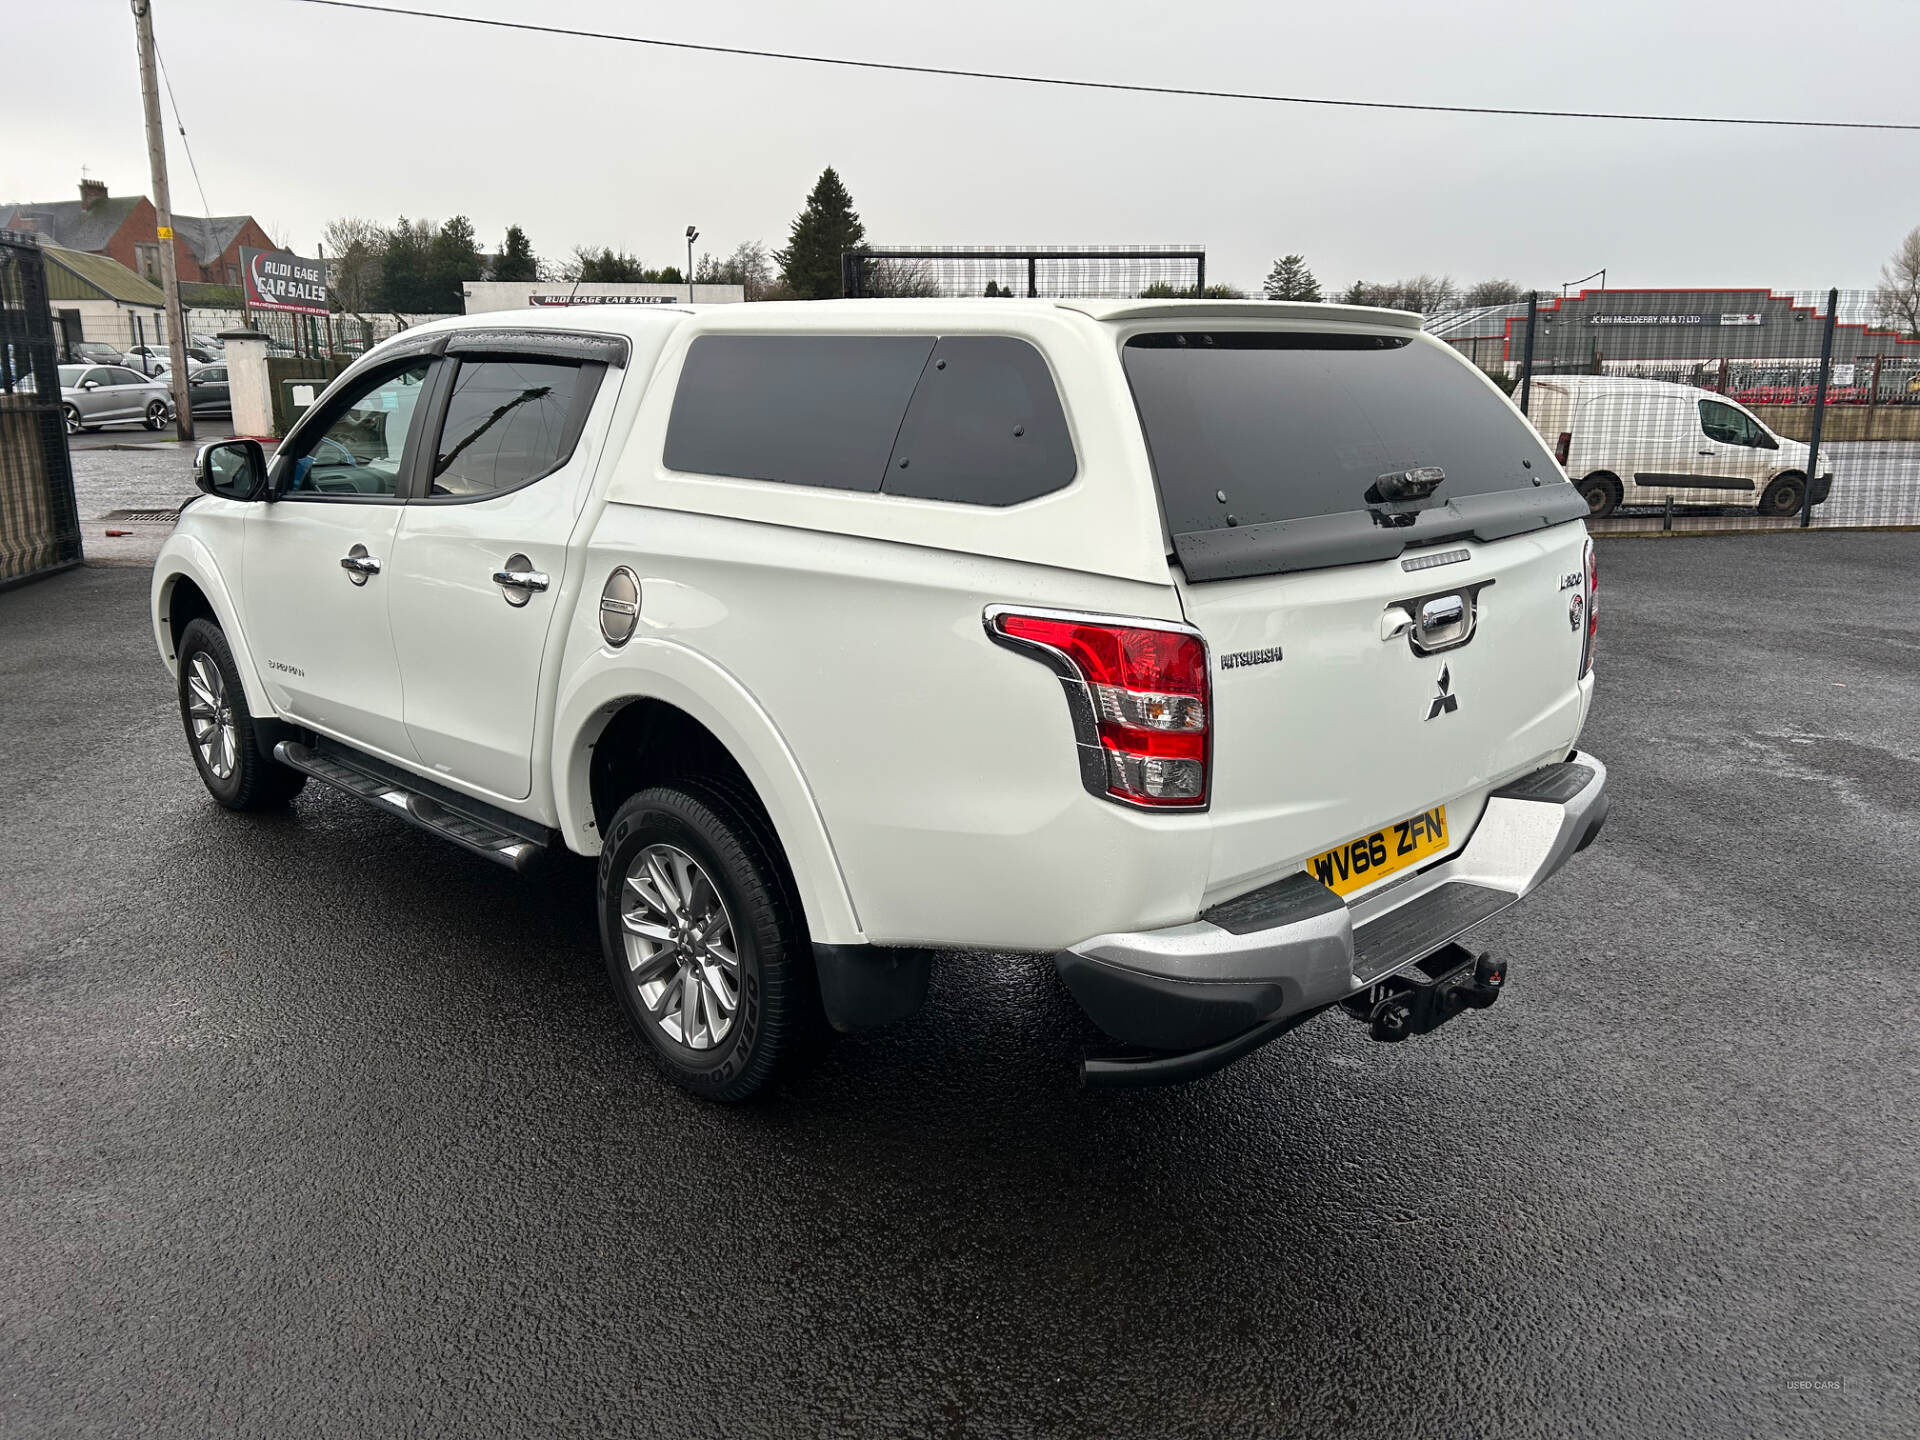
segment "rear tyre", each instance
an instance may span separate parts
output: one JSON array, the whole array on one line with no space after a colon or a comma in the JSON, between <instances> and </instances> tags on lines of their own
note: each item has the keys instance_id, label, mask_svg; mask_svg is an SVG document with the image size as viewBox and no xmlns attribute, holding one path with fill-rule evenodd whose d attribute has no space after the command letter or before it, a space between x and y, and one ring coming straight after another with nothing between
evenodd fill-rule
<instances>
[{"instance_id":1,"label":"rear tyre","mask_svg":"<svg viewBox=\"0 0 1920 1440\"><path fill-rule=\"evenodd\" d=\"M1580 481L1578 489L1589 505L1589 518L1598 519L1612 515L1621 501L1623 492L1620 481L1609 472L1597 472Z\"/></svg>"},{"instance_id":2,"label":"rear tyre","mask_svg":"<svg viewBox=\"0 0 1920 1440\"><path fill-rule=\"evenodd\" d=\"M207 790L223 807L237 811L257 811L282 807L303 787L307 777L264 756L256 744L254 727L232 655L222 629L207 619L191 621L181 638L178 661L180 710L191 753Z\"/></svg>"},{"instance_id":3,"label":"rear tyre","mask_svg":"<svg viewBox=\"0 0 1920 1440\"><path fill-rule=\"evenodd\" d=\"M1758 507L1760 514L1775 517L1787 517L1797 514L1802 507L1805 496L1805 477L1797 472L1789 472L1775 478L1762 494Z\"/></svg>"},{"instance_id":4,"label":"rear tyre","mask_svg":"<svg viewBox=\"0 0 1920 1440\"><path fill-rule=\"evenodd\" d=\"M79 413L76 407L69 403L62 406L63 417L66 433L70 436L80 433L82 427Z\"/></svg>"},{"instance_id":5,"label":"rear tyre","mask_svg":"<svg viewBox=\"0 0 1920 1440\"><path fill-rule=\"evenodd\" d=\"M789 1059L806 1049L819 1009L809 938L770 835L735 791L696 779L644 790L621 805L608 828L597 874L601 934L609 978L631 1023L668 1079L697 1096L723 1102L744 1101L762 1090Z\"/></svg>"},{"instance_id":6,"label":"rear tyre","mask_svg":"<svg viewBox=\"0 0 1920 1440\"><path fill-rule=\"evenodd\" d=\"M146 410L144 422L145 428L151 431L156 431L162 428L166 422L167 408L163 402L157 400L150 402Z\"/></svg>"}]
</instances>

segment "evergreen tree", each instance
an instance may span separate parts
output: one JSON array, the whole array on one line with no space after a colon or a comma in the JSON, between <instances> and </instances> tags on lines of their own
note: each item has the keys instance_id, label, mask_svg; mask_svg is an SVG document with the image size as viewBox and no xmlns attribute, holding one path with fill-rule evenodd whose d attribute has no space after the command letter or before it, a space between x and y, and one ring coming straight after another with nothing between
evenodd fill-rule
<instances>
[{"instance_id":1,"label":"evergreen tree","mask_svg":"<svg viewBox=\"0 0 1920 1440\"><path fill-rule=\"evenodd\" d=\"M492 278L501 281L532 281L538 279L538 263L526 234L518 225L510 225L506 232L502 250L493 265Z\"/></svg>"},{"instance_id":2,"label":"evergreen tree","mask_svg":"<svg viewBox=\"0 0 1920 1440\"><path fill-rule=\"evenodd\" d=\"M443 224L433 238L428 257L421 311L437 313L457 313L464 308L462 293L465 282L481 279L484 268L471 222L465 215L455 215Z\"/></svg>"},{"instance_id":3,"label":"evergreen tree","mask_svg":"<svg viewBox=\"0 0 1920 1440\"><path fill-rule=\"evenodd\" d=\"M803 209L792 224L788 246L774 255L785 282L797 299L833 298L842 295L842 253L860 248L865 239L864 225L852 207L852 198L831 166L822 172Z\"/></svg>"},{"instance_id":4,"label":"evergreen tree","mask_svg":"<svg viewBox=\"0 0 1920 1440\"><path fill-rule=\"evenodd\" d=\"M1303 256L1297 253L1287 255L1276 260L1264 283L1266 299L1280 301L1320 301L1324 298L1319 283L1307 266Z\"/></svg>"},{"instance_id":5,"label":"evergreen tree","mask_svg":"<svg viewBox=\"0 0 1920 1440\"><path fill-rule=\"evenodd\" d=\"M379 308L394 313L427 313L440 307L422 302L428 287L429 254L433 237L430 221L410 220L403 216L385 236L385 250L380 267L378 290Z\"/></svg>"}]
</instances>

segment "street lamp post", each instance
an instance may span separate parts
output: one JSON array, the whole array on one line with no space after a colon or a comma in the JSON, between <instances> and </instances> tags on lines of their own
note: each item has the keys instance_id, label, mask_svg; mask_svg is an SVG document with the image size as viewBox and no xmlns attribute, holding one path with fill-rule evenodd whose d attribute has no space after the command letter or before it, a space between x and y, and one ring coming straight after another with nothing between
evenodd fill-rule
<instances>
[{"instance_id":1,"label":"street lamp post","mask_svg":"<svg viewBox=\"0 0 1920 1440\"><path fill-rule=\"evenodd\" d=\"M686 276L689 304L693 299L693 251L694 243L699 237L699 233L695 225L688 225L686 229L687 255L687 265Z\"/></svg>"}]
</instances>

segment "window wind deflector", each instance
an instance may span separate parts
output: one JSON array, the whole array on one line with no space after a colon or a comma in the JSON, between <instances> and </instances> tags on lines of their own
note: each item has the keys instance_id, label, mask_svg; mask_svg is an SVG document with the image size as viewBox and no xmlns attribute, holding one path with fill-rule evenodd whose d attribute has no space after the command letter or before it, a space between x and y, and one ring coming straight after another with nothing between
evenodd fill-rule
<instances>
[{"instance_id":1,"label":"window wind deflector","mask_svg":"<svg viewBox=\"0 0 1920 1440\"><path fill-rule=\"evenodd\" d=\"M487 328L456 332L446 345L446 353L457 356L500 353L549 356L597 362L623 369L629 360L629 343L624 337L537 329Z\"/></svg>"},{"instance_id":2,"label":"window wind deflector","mask_svg":"<svg viewBox=\"0 0 1920 1440\"><path fill-rule=\"evenodd\" d=\"M1408 523L1384 528L1370 511L1353 511L1259 524L1182 533L1174 537L1175 554L1188 580L1195 582L1269 575L1393 559L1410 546L1469 537L1488 542L1582 518L1588 513L1586 501L1570 483L1562 481L1532 489L1460 497L1410 515Z\"/></svg>"}]
</instances>

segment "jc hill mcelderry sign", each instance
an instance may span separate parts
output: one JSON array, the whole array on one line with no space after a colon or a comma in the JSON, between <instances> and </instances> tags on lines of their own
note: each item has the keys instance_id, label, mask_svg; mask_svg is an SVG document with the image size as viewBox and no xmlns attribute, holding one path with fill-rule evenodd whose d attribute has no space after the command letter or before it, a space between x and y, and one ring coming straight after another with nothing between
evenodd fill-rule
<instances>
[{"instance_id":1,"label":"jc hill mcelderry sign","mask_svg":"<svg viewBox=\"0 0 1920 1440\"><path fill-rule=\"evenodd\" d=\"M272 251L241 247L244 297L247 307L323 316L328 313L326 288L322 264L319 260L300 257L288 251Z\"/></svg>"}]
</instances>

